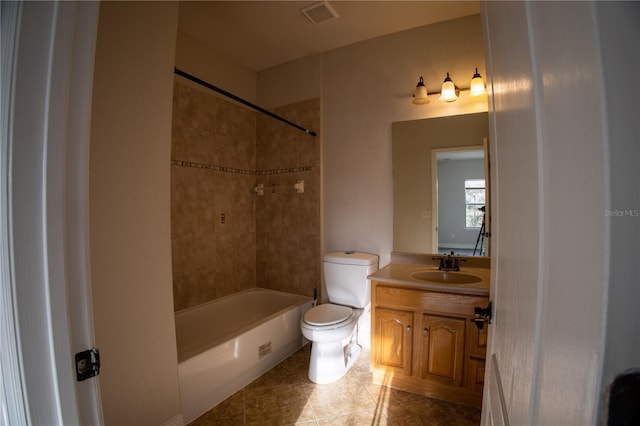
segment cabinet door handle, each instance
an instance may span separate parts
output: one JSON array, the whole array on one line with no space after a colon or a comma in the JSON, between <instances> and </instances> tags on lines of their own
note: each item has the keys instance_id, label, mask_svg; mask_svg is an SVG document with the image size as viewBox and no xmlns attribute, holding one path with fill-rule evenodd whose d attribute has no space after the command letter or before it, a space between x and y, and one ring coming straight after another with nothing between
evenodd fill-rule
<instances>
[{"instance_id":1,"label":"cabinet door handle","mask_svg":"<svg viewBox=\"0 0 640 426\"><path fill-rule=\"evenodd\" d=\"M423 335L427 335L429 331L428 328L424 328L426 329L423 329Z\"/></svg>"},{"instance_id":2,"label":"cabinet door handle","mask_svg":"<svg viewBox=\"0 0 640 426\"><path fill-rule=\"evenodd\" d=\"M411 326L407 326L406 329L406 331L411 331Z\"/></svg>"}]
</instances>

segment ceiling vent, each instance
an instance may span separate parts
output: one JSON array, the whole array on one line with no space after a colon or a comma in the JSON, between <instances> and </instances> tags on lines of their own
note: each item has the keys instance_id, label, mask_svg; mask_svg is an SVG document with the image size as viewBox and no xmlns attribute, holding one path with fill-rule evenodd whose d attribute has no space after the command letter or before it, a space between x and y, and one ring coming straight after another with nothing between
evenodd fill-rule
<instances>
[{"instance_id":1,"label":"ceiling vent","mask_svg":"<svg viewBox=\"0 0 640 426\"><path fill-rule=\"evenodd\" d=\"M320 1L308 6L301 9L300 10L312 23L316 25L339 17L335 10L331 6L327 1Z\"/></svg>"}]
</instances>

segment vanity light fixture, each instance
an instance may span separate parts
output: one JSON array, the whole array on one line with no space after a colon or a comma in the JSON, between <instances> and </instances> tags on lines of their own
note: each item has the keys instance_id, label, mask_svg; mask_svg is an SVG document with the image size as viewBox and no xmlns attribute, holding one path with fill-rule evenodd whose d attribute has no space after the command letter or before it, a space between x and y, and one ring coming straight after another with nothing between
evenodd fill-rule
<instances>
[{"instance_id":1,"label":"vanity light fixture","mask_svg":"<svg viewBox=\"0 0 640 426\"><path fill-rule=\"evenodd\" d=\"M483 80L481 76L478 72L477 67L472 78L470 85L470 96L477 96L482 95L486 93L485 85Z\"/></svg>"},{"instance_id":2,"label":"vanity light fixture","mask_svg":"<svg viewBox=\"0 0 640 426\"><path fill-rule=\"evenodd\" d=\"M429 103L428 95L426 87L423 80L423 77L421 76L416 86L415 93L414 91L413 99L412 103L418 105L423 105Z\"/></svg>"},{"instance_id":3,"label":"vanity light fixture","mask_svg":"<svg viewBox=\"0 0 640 426\"><path fill-rule=\"evenodd\" d=\"M458 90L453 82L450 77L448 71L445 79L444 79L441 90L441 95L439 99L448 102L452 102L458 99Z\"/></svg>"},{"instance_id":4,"label":"vanity light fixture","mask_svg":"<svg viewBox=\"0 0 640 426\"><path fill-rule=\"evenodd\" d=\"M448 71L442 85L439 100L447 102L453 102L457 100L460 95L461 89L457 87L450 76ZM483 77L479 74L477 66L472 77L469 88L463 88L462 90L469 93L469 96L479 96L487 94ZM421 76L414 92L412 103L416 105L424 105L430 102L428 98L429 95L435 95L439 92L434 92L428 93L422 76Z\"/></svg>"}]
</instances>

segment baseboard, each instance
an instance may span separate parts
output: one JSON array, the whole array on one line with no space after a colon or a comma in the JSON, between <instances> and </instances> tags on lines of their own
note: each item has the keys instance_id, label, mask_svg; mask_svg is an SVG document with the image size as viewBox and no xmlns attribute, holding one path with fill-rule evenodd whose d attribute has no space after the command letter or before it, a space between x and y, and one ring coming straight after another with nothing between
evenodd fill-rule
<instances>
[{"instance_id":1,"label":"baseboard","mask_svg":"<svg viewBox=\"0 0 640 426\"><path fill-rule=\"evenodd\" d=\"M160 425L161 426L185 426L184 420L182 414L183 413L180 413Z\"/></svg>"}]
</instances>

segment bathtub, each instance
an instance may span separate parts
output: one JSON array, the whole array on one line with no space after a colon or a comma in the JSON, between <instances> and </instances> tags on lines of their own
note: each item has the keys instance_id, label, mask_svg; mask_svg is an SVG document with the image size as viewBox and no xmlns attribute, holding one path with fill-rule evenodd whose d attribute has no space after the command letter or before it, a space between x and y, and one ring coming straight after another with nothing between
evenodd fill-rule
<instances>
[{"instance_id":1,"label":"bathtub","mask_svg":"<svg viewBox=\"0 0 640 426\"><path fill-rule=\"evenodd\" d=\"M312 307L313 298L259 288L254 288L177 312L175 316L178 357L178 366L183 416L185 425L236 392L295 352L306 342L300 331L300 320L306 311Z\"/></svg>"}]
</instances>

